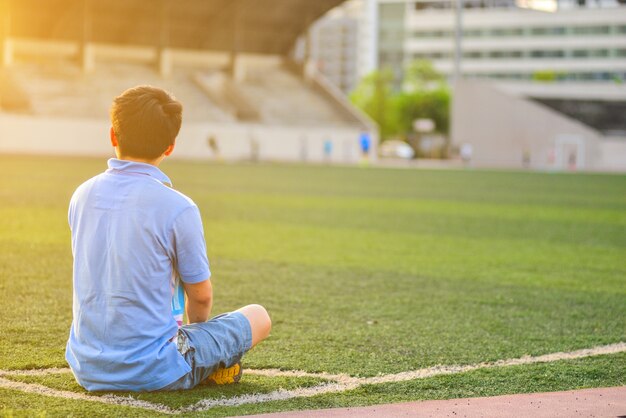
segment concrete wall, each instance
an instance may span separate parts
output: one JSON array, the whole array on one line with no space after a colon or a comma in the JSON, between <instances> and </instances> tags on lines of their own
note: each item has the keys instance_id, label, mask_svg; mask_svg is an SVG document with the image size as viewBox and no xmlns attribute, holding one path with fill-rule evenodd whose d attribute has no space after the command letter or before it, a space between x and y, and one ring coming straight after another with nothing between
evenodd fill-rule
<instances>
[{"instance_id":1,"label":"concrete wall","mask_svg":"<svg viewBox=\"0 0 626 418\"><path fill-rule=\"evenodd\" d=\"M258 142L258 156L260 160L273 161L295 161L353 163L358 162L360 157L359 129L349 128L332 128L306 127L288 128L246 124L185 123L178 137L174 156L179 158L208 160L217 158L208 146L208 138L213 135L217 140L223 160L235 160L252 159L252 141ZM111 156L113 152L109 142L109 124L108 120L40 117L0 113L0 153ZM329 160L324 154L324 143L327 139L333 142L333 149Z\"/></svg>"},{"instance_id":2,"label":"concrete wall","mask_svg":"<svg viewBox=\"0 0 626 418\"><path fill-rule=\"evenodd\" d=\"M626 172L626 137L622 138L606 138L601 143L602 169L613 171Z\"/></svg>"},{"instance_id":3,"label":"concrete wall","mask_svg":"<svg viewBox=\"0 0 626 418\"><path fill-rule=\"evenodd\" d=\"M553 110L531 101L500 91L494 84L484 81L462 80L455 86L452 110L452 140L455 145L471 144L473 151L471 161L475 166L485 166L519 168L525 167L524 160L525 153L529 158L528 167L540 169L571 169L570 154L576 153L575 164L577 169L592 170L608 170L604 148L605 140L600 133ZM614 161L611 166L626 170L626 154L611 157L621 162L622 166Z\"/></svg>"}]
</instances>

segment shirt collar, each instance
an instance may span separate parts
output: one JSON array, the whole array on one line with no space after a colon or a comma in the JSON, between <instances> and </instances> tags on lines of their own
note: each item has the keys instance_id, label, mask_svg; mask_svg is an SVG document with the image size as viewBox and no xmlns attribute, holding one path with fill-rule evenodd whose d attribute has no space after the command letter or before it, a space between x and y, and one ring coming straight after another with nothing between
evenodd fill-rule
<instances>
[{"instance_id":1,"label":"shirt collar","mask_svg":"<svg viewBox=\"0 0 626 418\"><path fill-rule=\"evenodd\" d=\"M150 164L112 158L107 162L109 168L106 172L116 172L114 171L130 173L147 175L172 188L172 181L157 167Z\"/></svg>"}]
</instances>

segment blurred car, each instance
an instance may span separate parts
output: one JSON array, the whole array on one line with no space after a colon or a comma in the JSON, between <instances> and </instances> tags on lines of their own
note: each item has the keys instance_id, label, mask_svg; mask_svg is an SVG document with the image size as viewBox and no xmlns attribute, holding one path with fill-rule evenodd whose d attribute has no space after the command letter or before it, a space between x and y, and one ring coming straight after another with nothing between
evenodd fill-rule
<instances>
[{"instance_id":1,"label":"blurred car","mask_svg":"<svg viewBox=\"0 0 626 418\"><path fill-rule=\"evenodd\" d=\"M399 140L388 140L381 143L379 147L379 153L380 157L385 158L393 158L410 159L414 158L415 154L414 150L410 145L403 141Z\"/></svg>"}]
</instances>

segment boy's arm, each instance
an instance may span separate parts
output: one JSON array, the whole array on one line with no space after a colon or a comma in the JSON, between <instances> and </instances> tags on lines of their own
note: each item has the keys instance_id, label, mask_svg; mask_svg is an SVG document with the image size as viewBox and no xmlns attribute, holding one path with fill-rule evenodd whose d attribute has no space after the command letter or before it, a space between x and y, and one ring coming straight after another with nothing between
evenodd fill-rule
<instances>
[{"instance_id":1,"label":"boy's arm","mask_svg":"<svg viewBox=\"0 0 626 418\"><path fill-rule=\"evenodd\" d=\"M174 240L172 247L175 252L172 258L175 267L187 296L186 310L188 323L204 322L208 320L212 305L212 287L210 279L211 275L207 256L202 221L197 206L191 206L179 213L174 222L173 227Z\"/></svg>"},{"instance_id":2,"label":"boy's arm","mask_svg":"<svg viewBox=\"0 0 626 418\"><path fill-rule=\"evenodd\" d=\"M201 282L193 284L182 282L187 297L186 310L188 321L190 323L204 322L208 320L211 312L213 295L211 280L208 279Z\"/></svg>"}]
</instances>

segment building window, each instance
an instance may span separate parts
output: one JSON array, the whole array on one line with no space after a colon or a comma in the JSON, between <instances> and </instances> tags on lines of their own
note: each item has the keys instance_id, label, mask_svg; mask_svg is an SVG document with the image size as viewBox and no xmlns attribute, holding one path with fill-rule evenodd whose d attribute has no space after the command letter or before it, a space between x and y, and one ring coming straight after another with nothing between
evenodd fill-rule
<instances>
[{"instance_id":1,"label":"building window","mask_svg":"<svg viewBox=\"0 0 626 418\"><path fill-rule=\"evenodd\" d=\"M421 1L415 3L415 10L425 10L448 9L452 8L452 3L450 2L442 2L438 1L432 2L421 2Z\"/></svg>"},{"instance_id":2,"label":"building window","mask_svg":"<svg viewBox=\"0 0 626 418\"><path fill-rule=\"evenodd\" d=\"M425 53L415 54L414 57L416 59L434 59L438 60L443 59L448 59L452 58L450 53L438 52L431 52L429 53Z\"/></svg>"},{"instance_id":3,"label":"building window","mask_svg":"<svg viewBox=\"0 0 626 418\"><path fill-rule=\"evenodd\" d=\"M532 36L558 36L563 35L567 32L565 27L535 27L537 28L532 28L530 32Z\"/></svg>"},{"instance_id":4,"label":"building window","mask_svg":"<svg viewBox=\"0 0 626 418\"><path fill-rule=\"evenodd\" d=\"M530 56L533 58L561 58L565 56L565 55L564 51L560 50L535 50L530 52Z\"/></svg>"},{"instance_id":5,"label":"building window","mask_svg":"<svg viewBox=\"0 0 626 418\"><path fill-rule=\"evenodd\" d=\"M493 36L499 37L516 36L521 36L524 34L523 29L519 28L499 28L497 29L493 29L490 31L490 35Z\"/></svg>"},{"instance_id":6,"label":"building window","mask_svg":"<svg viewBox=\"0 0 626 418\"><path fill-rule=\"evenodd\" d=\"M606 72L593 72L589 73L585 72L585 73L575 73L576 80L587 81L605 81L614 80L616 76L616 73Z\"/></svg>"},{"instance_id":7,"label":"building window","mask_svg":"<svg viewBox=\"0 0 626 418\"><path fill-rule=\"evenodd\" d=\"M463 57L465 58L474 59L478 59L482 58L482 52L472 51L474 52L464 52Z\"/></svg>"},{"instance_id":8,"label":"building window","mask_svg":"<svg viewBox=\"0 0 626 418\"><path fill-rule=\"evenodd\" d=\"M493 52L489 52L488 56L489 58L498 59L515 58L519 58L523 57L523 53L520 51L491 51Z\"/></svg>"},{"instance_id":9,"label":"building window","mask_svg":"<svg viewBox=\"0 0 626 418\"><path fill-rule=\"evenodd\" d=\"M581 26L579 27L573 27L571 32L575 35L602 35L610 33L610 26Z\"/></svg>"},{"instance_id":10,"label":"building window","mask_svg":"<svg viewBox=\"0 0 626 418\"><path fill-rule=\"evenodd\" d=\"M434 31L417 31L413 32L413 36L415 37L422 38L444 38L449 37L452 35L452 31L437 30L432 30Z\"/></svg>"},{"instance_id":11,"label":"building window","mask_svg":"<svg viewBox=\"0 0 626 418\"><path fill-rule=\"evenodd\" d=\"M573 50L572 52L572 56L577 58L590 57L607 57L610 55L608 49L596 49L594 50Z\"/></svg>"},{"instance_id":12,"label":"building window","mask_svg":"<svg viewBox=\"0 0 626 418\"><path fill-rule=\"evenodd\" d=\"M468 29L463 31L463 36L471 38L472 37L482 37L483 35L483 31L480 29Z\"/></svg>"}]
</instances>

